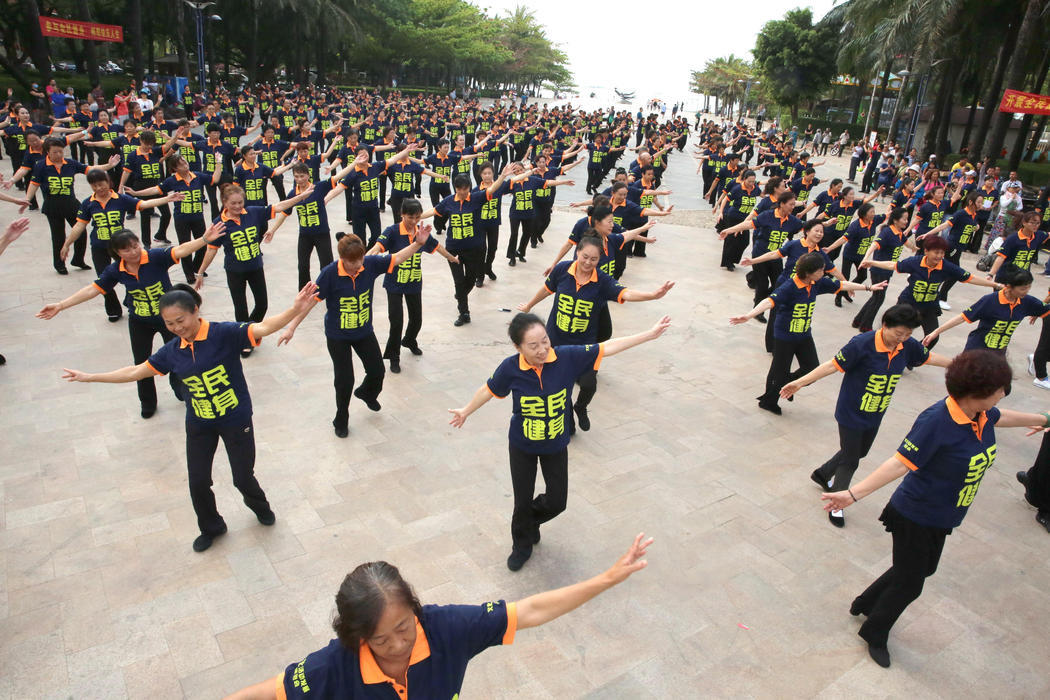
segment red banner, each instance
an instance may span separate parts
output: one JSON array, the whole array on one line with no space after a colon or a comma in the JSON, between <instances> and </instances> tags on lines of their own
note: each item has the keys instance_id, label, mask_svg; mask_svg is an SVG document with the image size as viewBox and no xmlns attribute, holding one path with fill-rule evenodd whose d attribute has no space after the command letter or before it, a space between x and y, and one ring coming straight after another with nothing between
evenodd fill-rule
<instances>
[{"instance_id":1,"label":"red banner","mask_svg":"<svg viewBox=\"0 0 1050 700\"><path fill-rule=\"evenodd\" d=\"M1050 96L1034 94L1006 89L998 111L1004 112L1040 115L1050 115Z\"/></svg>"},{"instance_id":2,"label":"red banner","mask_svg":"<svg viewBox=\"0 0 1050 700\"><path fill-rule=\"evenodd\" d=\"M44 36L123 43L123 30L121 26L85 22L45 16L39 18L42 33Z\"/></svg>"}]
</instances>

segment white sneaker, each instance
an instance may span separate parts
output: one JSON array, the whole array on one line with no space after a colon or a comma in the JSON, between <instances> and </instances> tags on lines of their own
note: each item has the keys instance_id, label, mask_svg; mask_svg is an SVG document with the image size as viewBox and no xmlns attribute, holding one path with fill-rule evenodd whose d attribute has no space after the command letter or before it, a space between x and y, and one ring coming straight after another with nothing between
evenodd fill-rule
<instances>
[{"instance_id":1,"label":"white sneaker","mask_svg":"<svg viewBox=\"0 0 1050 700\"><path fill-rule=\"evenodd\" d=\"M938 302L941 309L946 311L951 310L951 306L946 302L942 300Z\"/></svg>"},{"instance_id":2,"label":"white sneaker","mask_svg":"<svg viewBox=\"0 0 1050 700\"><path fill-rule=\"evenodd\" d=\"M1050 378L1038 379L1038 378L1033 381L1034 385L1040 388L1050 390Z\"/></svg>"},{"instance_id":3,"label":"white sneaker","mask_svg":"<svg viewBox=\"0 0 1050 700\"><path fill-rule=\"evenodd\" d=\"M1030 375L1035 376L1034 359L1034 354L1030 354L1027 356L1028 360L1028 365L1027 370Z\"/></svg>"}]
</instances>

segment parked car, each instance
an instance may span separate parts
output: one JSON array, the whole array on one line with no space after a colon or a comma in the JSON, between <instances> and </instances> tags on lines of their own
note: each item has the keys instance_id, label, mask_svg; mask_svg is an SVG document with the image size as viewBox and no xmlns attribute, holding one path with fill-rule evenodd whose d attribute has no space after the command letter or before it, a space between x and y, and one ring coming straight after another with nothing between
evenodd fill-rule
<instances>
[{"instance_id":1,"label":"parked car","mask_svg":"<svg viewBox=\"0 0 1050 700\"><path fill-rule=\"evenodd\" d=\"M116 63L112 61L107 61L100 65L100 71L110 74L123 74L123 69Z\"/></svg>"},{"instance_id":2,"label":"parked car","mask_svg":"<svg viewBox=\"0 0 1050 700\"><path fill-rule=\"evenodd\" d=\"M76 72L76 64L72 62L68 61L60 61L55 65L57 70L67 72Z\"/></svg>"}]
</instances>

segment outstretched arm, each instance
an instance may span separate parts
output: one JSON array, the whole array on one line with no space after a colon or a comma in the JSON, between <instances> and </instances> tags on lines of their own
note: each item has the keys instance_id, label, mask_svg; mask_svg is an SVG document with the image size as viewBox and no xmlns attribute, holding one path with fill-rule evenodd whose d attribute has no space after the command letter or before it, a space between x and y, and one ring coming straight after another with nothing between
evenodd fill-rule
<instances>
[{"instance_id":1,"label":"outstretched arm","mask_svg":"<svg viewBox=\"0 0 1050 700\"><path fill-rule=\"evenodd\" d=\"M665 332L669 326L671 320L669 316L662 316L653 327L648 330L641 333L630 336L610 339L602 344L604 356L609 357L636 346L643 343L648 342L657 338Z\"/></svg>"},{"instance_id":2,"label":"outstretched arm","mask_svg":"<svg viewBox=\"0 0 1050 700\"><path fill-rule=\"evenodd\" d=\"M487 384L483 384L476 392L468 404L461 408L448 410L452 415L449 422L454 427L461 428L469 416L492 398L493 394L489 389Z\"/></svg>"}]
</instances>

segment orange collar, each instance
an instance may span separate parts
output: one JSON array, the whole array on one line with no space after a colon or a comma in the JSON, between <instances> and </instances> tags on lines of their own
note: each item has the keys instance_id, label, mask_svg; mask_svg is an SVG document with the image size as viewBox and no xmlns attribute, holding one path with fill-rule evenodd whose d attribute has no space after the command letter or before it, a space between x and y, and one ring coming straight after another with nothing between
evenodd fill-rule
<instances>
[{"instance_id":1,"label":"orange collar","mask_svg":"<svg viewBox=\"0 0 1050 700\"><path fill-rule=\"evenodd\" d=\"M337 264L337 271L339 276L343 276L348 277L355 279L359 275L362 268L355 273L351 274L345 268L343 260L340 258Z\"/></svg>"},{"instance_id":2,"label":"orange collar","mask_svg":"<svg viewBox=\"0 0 1050 700\"><path fill-rule=\"evenodd\" d=\"M45 156L45 161L47 165L54 167L58 170L62 166L64 166L66 162L64 158L57 164L51 161L49 156Z\"/></svg>"},{"instance_id":3,"label":"orange collar","mask_svg":"<svg viewBox=\"0 0 1050 700\"><path fill-rule=\"evenodd\" d=\"M354 167L355 171L364 173L368 171L369 167L369 165L367 164L363 166L356 166Z\"/></svg>"},{"instance_id":4,"label":"orange collar","mask_svg":"<svg viewBox=\"0 0 1050 700\"><path fill-rule=\"evenodd\" d=\"M464 203L469 201L470 195L469 190L467 194L462 200L458 192L454 195L454 201Z\"/></svg>"},{"instance_id":5,"label":"orange collar","mask_svg":"<svg viewBox=\"0 0 1050 700\"><path fill-rule=\"evenodd\" d=\"M400 234L411 238L415 236L416 232L415 229L411 230L406 227L404 220L402 220L399 225L399 232Z\"/></svg>"},{"instance_id":6,"label":"orange collar","mask_svg":"<svg viewBox=\"0 0 1050 700\"><path fill-rule=\"evenodd\" d=\"M592 282L597 282L598 280L597 267L592 272L588 280L584 284ZM575 275L577 267L577 263L575 260L566 271L575 278ZM578 282L577 284L577 290L581 286Z\"/></svg>"},{"instance_id":7,"label":"orange collar","mask_svg":"<svg viewBox=\"0 0 1050 700\"><path fill-rule=\"evenodd\" d=\"M149 260L148 254L146 250L142 250L139 262L140 266L141 265L147 264ZM119 264L119 270L122 272L128 272L125 265L125 262L122 258ZM204 328L204 337L206 337L207 333L206 329L204 327L205 321L202 321L202 328Z\"/></svg>"},{"instance_id":8,"label":"orange collar","mask_svg":"<svg viewBox=\"0 0 1050 700\"><path fill-rule=\"evenodd\" d=\"M921 261L920 265L930 270L937 270L942 269L943 265L943 260L934 267L930 267L927 263L927 257L924 255Z\"/></svg>"},{"instance_id":9,"label":"orange collar","mask_svg":"<svg viewBox=\"0 0 1050 700\"><path fill-rule=\"evenodd\" d=\"M194 342L198 342L207 339L209 327L209 322L204 319L200 319L200 327L196 335L193 340L188 342L184 339L180 339L180 348L191 347Z\"/></svg>"},{"instance_id":10,"label":"orange collar","mask_svg":"<svg viewBox=\"0 0 1050 700\"><path fill-rule=\"evenodd\" d=\"M104 208L112 201L119 198L119 195L115 191L110 190L110 196L104 201L100 199L94 193L90 198L91 201L97 202Z\"/></svg>"},{"instance_id":11,"label":"orange collar","mask_svg":"<svg viewBox=\"0 0 1050 700\"><path fill-rule=\"evenodd\" d=\"M136 150L137 155L148 159L151 154L151 149L142 150L145 146L139 145Z\"/></svg>"},{"instance_id":12,"label":"orange collar","mask_svg":"<svg viewBox=\"0 0 1050 700\"><path fill-rule=\"evenodd\" d=\"M792 280L795 284L797 288L802 289L806 289L808 292L813 287L812 283L805 283L796 274L792 276Z\"/></svg>"},{"instance_id":13,"label":"orange collar","mask_svg":"<svg viewBox=\"0 0 1050 700\"><path fill-rule=\"evenodd\" d=\"M1016 307L1020 303L1021 299L1011 301L1007 298L1005 294L1005 290L1000 290L997 295L999 303L1004 305L1008 305L1012 309Z\"/></svg>"},{"instance_id":14,"label":"orange collar","mask_svg":"<svg viewBox=\"0 0 1050 700\"><path fill-rule=\"evenodd\" d=\"M902 349L903 344L899 343L892 348L886 345L882 336L882 329L881 329L875 333L875 340L874 342L876 351L880 353L889 353L889 359L891 359Z\"/></svg>"},{"instance_id":15,"label":"orange collar","mask_svg":"<svg viewBox=\"0 0 1050 700\"><path fill-rule=\"evenodd\" d=\"M1024 231L1023 227L1018 230L1017 234L1020 239L1026 241L1030 241L1034 239L1034 234L1030 235L1026 235Z\"/></svg>"},{"instance_id":16,"label":"orange collar","mask_svg":"<svg viewBox=\"0 0 1050 700\"><path fill-rule=\"evenodd\" d=\"M362 643L359 650L359 660L362 682L366 684L374 684L389 683L398 688L407 689L402 686L394 679L386 675L379 666L366 641ZM420 622L417 617L416 622L416 637L409 661L409 666L413 665L430 657L430 646ZM403 698L407 693L400 693Z\"/></svg>"},{"instance_id":17,"label":"orange collar","mask_svg":"<svg viewBox=\"0 0 1050 700\"><path fill-rule=\"evenodd\" d=\"M519 353L519 369L526 371L531 370L536 371L538 375L541 370L537 370L525 359L524 355ZM549 363L558 359L553 347L549 349L547 357L544 362Z\"/></svg>"},{"instance_id":18,"label":"orange collar","mask_svg":"<svg viewBox=\"0 0 1050 700\"><path fill-rule=\"evenodd\" d=\"M982 411L978 415L976 421L972 420L961 408L958 404L955 399L950 396L944 399L950 416L957 424L964 425L969 424L980 441L983 430L987 421L986 413Z\"/></svg>"},{"instance_id":19,"label":"orange collar","mask_svg":"<svg viewBox=\"0 0 1050 700\"><path fill-rule=\"evenodd\" d=\"M236 216L231 216L227 215L225 209L220 213L220 219L224 222L231 220L234 220L239 226L241 222L241 217L247 213L243 208Z\"/></svg>"},{"instance_id":20,"label":"orange collar","mask_svg":"<svg viewBox=\"0 0 1050 700\"><path fill-rule=\"evenodd\" d=\"M194 177L191 170L186 178L176 171L174 174L174 176L176 179L181 181L188 185L192 183Z\"/></svg>"}]
</instances>

